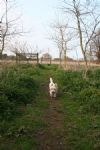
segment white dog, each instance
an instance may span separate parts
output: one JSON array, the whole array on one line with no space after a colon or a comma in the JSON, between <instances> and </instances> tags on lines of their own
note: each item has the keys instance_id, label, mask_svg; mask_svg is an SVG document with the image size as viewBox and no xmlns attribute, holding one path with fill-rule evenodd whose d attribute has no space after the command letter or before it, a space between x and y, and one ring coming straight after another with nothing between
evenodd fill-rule
<instances>
[{"instance_id":1,"label":"white dog","mask_svg":"<svg viewBox=\"0 0 100 150\"><path fill-rule=\"evenodd\" d=\"M58 86L57 83L54 83L52 78L50 78L49 89L49 93L51 98L56 98L58 90Z\"/></svg>"}]
</instances>

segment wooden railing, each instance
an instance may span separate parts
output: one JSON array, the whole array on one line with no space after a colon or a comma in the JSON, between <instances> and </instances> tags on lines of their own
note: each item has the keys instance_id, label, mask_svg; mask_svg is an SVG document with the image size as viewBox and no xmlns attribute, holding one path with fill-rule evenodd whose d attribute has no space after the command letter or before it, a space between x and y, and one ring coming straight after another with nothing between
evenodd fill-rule
<instances>
[{"instance_id":1,"label":"wooden railing","mask_svg":"<svg viewBox=\"0 0 100 150\"><path fill-rule=\"evenodd\" d=\"M21 61L36 61L38 65L39 62L39 58L38 53L16 53L16 61L17 63Z\"/></svg>"}]
</instances>

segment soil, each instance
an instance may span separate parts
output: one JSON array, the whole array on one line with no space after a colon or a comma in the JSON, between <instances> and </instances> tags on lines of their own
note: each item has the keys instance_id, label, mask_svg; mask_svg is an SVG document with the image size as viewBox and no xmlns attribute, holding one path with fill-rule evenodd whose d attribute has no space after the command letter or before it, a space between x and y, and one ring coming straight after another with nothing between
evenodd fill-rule
<instances>
[{"instance_id":1,"label":"soil","mask_svg":"<svg viewBox=\"0 0 100 150\"><path fill-rule=\"evenodd\" d=\"M69 149L65 136L66 138L66 132L64 130L64 118L62 110L61 112L61 107L62 105L60 100L58 99L60 98L52 99L48 96L50 95L48 93L45 97L49 103L49 107L45 110L45 114L42 119L46 121L48 125L47 125L46 129L43 130L38 132L37 134L37 138L39 143L39 150L69 150L70 148Z\"/></svg>"}]
</instances>

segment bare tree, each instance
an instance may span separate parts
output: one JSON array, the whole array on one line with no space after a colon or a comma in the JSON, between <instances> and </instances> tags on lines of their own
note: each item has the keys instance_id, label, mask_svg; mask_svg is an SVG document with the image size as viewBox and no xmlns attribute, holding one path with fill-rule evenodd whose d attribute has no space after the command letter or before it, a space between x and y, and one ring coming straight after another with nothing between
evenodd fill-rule
<instances>
[{"instance_id":1,"label":"bare tree","mask_svg":"<svg viewBox=\"0 0 100 150\"><path fill-rule=\"evenodd\" d=\"M8 24L7 11L8 11L7 8L7 0L5 2L5 14L4 13L1 17L0 26L0 42L1 46L0 51L0 56L2 59L2 55L4 48L6 35L8 30ZM5 27L3 26L2 25L3 22L2 21L4 17L5 16Z\"/></svg>"},{"instance_id":2,"label":"bare tree","mask_svg":"<svg viewBox=\"0 0 100 150\"><path fill-rule=\"evenodd\" d=\"M85 71L84 76L85 78L87 73L88 67L88 66L86 54L89 48L89 45L92 38L93 37L98 25L99 25L100 21L99 14L97 14L96 10L96 6L94 2L87 1L87 0L82 1L78 0L68 0L70 1L64 0L64 4L63 11L70 16L70 19L71 17L74 25L73 27L71 22L70 20L71 26L74 30L75 29L78 34L80 46L81 51L83 55L85 63ZM88 2L88 6L87 4Z\"/></svg>"},{"instance_id":3,"label":"bare tree","mask_svg":"<svg viewBox=\"0 0 100 150\"><path fill-rule=\"evenodd\" d=\"M11 47L9 47L12 53L13 52L16 56L16 63L20 62L22 60L27 60L28 63L29 61L30 60L35 60L36 58L38 64L39 59L40 58L38 58L40 53L38 51L38 47L36 46L35 48L30 45L25 41L21 42L16 42L9 46Z\"/></svg>"},{"instance_id":4,"label":"bare tree","mask_svg":"<svg viewBox=\"0 0 100 150\"><path fill-rule=\"evenodd\" d=\"M21 17L19 15L17 18L11 19L12 18L10 13L10 20L9 17L9 13L13 7L14 4L11 5L11 1L8 0L2 0L2 2L0 4L1 9L0 20L0 58L2 58L2 54L5 48L5 44L6 44L8 38L11 38L11 36L19 35L24 32L23 31L22 27L20 31L16 29L15 25L17 20ZM13 2L14 0L12 1Z\"/></svg>"},{"instance_id":5,"label":"bare tree","mask_svg":"<svg viewBox=\"0 0 100 150\"><path fill-rule=\"evenodd\" d=\"M95 56L95 58L99 64L100 62L100 28L95 34L92 39L90 45L90 53L94 58Z\"/></svg>"},{"instance_id":6,"label":"bare tree","mask_svg":"<svg viewBox=\"0 0 100 150\"><path fill-rule=\"evenodd\" d=\"M59 50L60 65L61 67L62 63L62 60L64 60L64 67L66 67L67 60L67 56L68 46L69 41L71 41L72 37L70 35L68 31L67 24L59 23L61 22L56 22L56 23L52 25L53 32L51 33L53 33L51 37L49 38L55 42Z\"/></svg>"}]
</instances>

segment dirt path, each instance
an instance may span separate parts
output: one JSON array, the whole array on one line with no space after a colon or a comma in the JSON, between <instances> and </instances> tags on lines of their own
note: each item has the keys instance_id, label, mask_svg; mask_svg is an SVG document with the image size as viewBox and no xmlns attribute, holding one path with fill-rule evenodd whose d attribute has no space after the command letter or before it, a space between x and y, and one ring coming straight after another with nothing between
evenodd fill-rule
<instances>
[{"instance_id":1,"label":"dirt path","mask_svg":"<svg viewBox=\"0 0 100 150\"><path fill-rule=\"evenodd\" d=\"M48 126L43 130L38 132L37 136L39 143L39 150L68 150L68 148L65 143L66 143L65 140L65 135L66 137L64 130L64 123L63 112L61 110L62 105L60 101L61 100L55 99L57 100L51 100L48 95L45 95L45 97L49 103L49 107L45 110L45 115L43 116L43 120L45 120L47 122Z\"/></svg>"}]
</instances>

